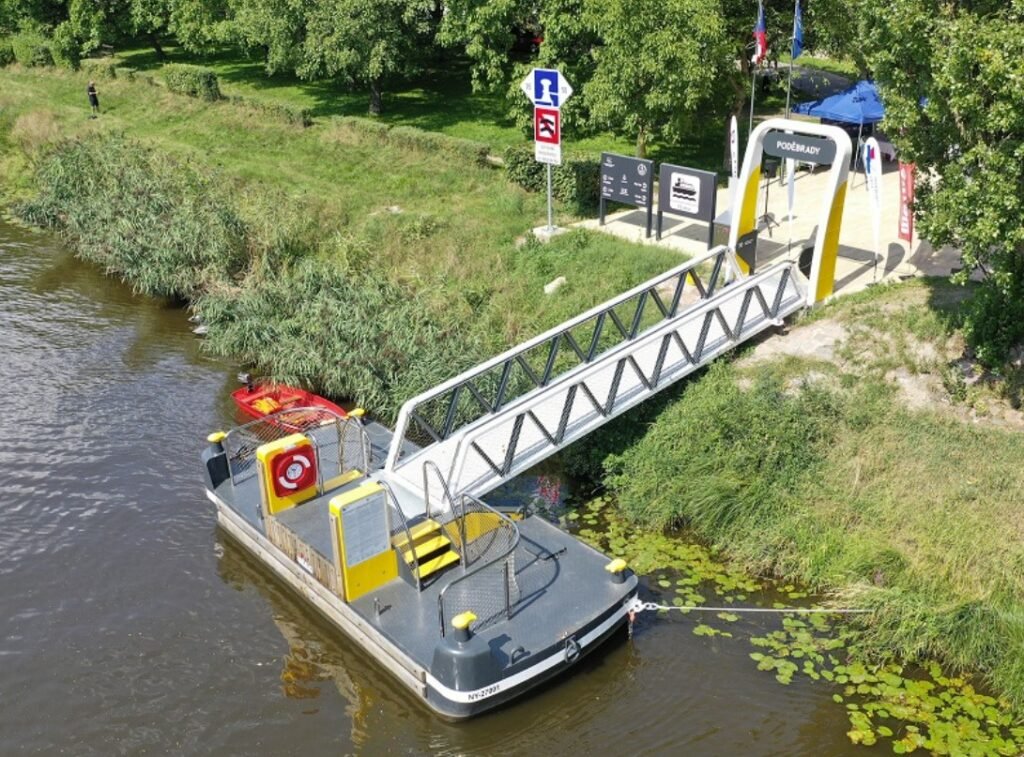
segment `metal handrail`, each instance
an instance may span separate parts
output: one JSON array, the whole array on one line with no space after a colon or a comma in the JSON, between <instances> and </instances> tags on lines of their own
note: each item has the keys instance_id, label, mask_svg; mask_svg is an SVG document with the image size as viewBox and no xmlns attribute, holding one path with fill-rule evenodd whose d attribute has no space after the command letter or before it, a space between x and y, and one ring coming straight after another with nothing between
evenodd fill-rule
<instances>
[{"instance_id":1,"label":"metal handrail","mask_svg":"<svg viewBox=\"0 0 1024 757\"><path fill-rule=\"evenodd\" d=\"M447 593L454 586L472 580L476 575L502 560L506 559L513 553L520 543L521 535L519 530L514 521L503 514L487 505L479 499L470 494L463 494L463 512L465 499L473 501L476 505L496 516L512 529L514 536L511 545L505 551L454 580L442 589L438 597L439 624L441 637L445 636L444 600ZM506 567L505 578L505 617L509 616L511 612L511 603L508 588L508 576Z\"/></svg>"},{"instance_id":2,"label":"metal handrail","mask_svg":"<svg viewBox=\"0 0 1024 757\"><path fill-rule=\"evenodd\" d=\"M413 540L410 528L404 514L392 489L386 481L381 480L377 480L376 483L381 486L394 510L398 512L401 521L401 525L406 535L409 547L413 549ZM418 561L413 560L411 567L414 572L414 576L416 580L416 585L418 590L422 590L422 581Z\"/></svg>"},{"instance_id":3,"label":"metal handrail","mask_svg":"<svg viewBox=\"0 0 1024 757\"><path fill-rule=\"evenodd\" d=\"M447 501L450 509L454 512L455 506L454 501L451 495L448 485L439 468L433 461L429 460L424 462L423 467L423 486L425 505L425 516L430 518L430 505L429 482L428 470L432 469L435 473L442 486L443 494L443 500Z\"/></svg>"},{"instance_id":4,"label":"metal handrail","mask_svg":"<svg viewBox=\"0 0 1024 757\"><path fill-rule=\"evenodd\" d=\"M433 470L441 484L444 498L448 503L449 508L453 516L458 518L460 542L457 551L463 556L466 534L465 517L465 497L460 500L462 505L458 513L455 501L451 494L448 484L436 463L431 460L426 460L423 466L423 486L425 506L425 516L430 519L430 499L428 470Z\"/></svg>"},{"instance_id":5,"label":"metal handrail","mask_svg":"<svg viewBox=\"0 0 1024 757\"><path fill-rule=\"evenodd\" d=\"M437 442L447 438L462 388L467 387L482 408L489 404L480 397L473 382L499 366L503 366L501 384L506 384L514 363L525 364L524 355L540 345L550 343L550 353L543 377L532 376L538 387L548 384L560 341L567 336L582 365L588 363L596 356L597 339L601 334L607 319L612 321L627 342L637 339L646 301L651 296L666 320L676 316L684 286L690 278L705 300L717 290L721 278L731 279L735 266L727 246L719 246L637 286L439 385L407 401L401 408L385 468L390 471L399 467L399 455L404 437L411 421L417 421ZM449 393L453 395L444 425L439 434L416 415L416 409L425 403ZM571 329L595 319L595 335L586 353L571 337ZM619 319L614 308L639 296L633 319L627 328ZM679 279L668 307L655 292L662 283L673 279ZM694 271L697 267L708 261L714 261L714 268L706 287ZM488 410L492 413L501 409L503 388L499 388L496 406ZM415 458L415 454L401 460L401 465L407 464ZM527 364L526 373L533 373Z\"/></svg>"}]
</instances>

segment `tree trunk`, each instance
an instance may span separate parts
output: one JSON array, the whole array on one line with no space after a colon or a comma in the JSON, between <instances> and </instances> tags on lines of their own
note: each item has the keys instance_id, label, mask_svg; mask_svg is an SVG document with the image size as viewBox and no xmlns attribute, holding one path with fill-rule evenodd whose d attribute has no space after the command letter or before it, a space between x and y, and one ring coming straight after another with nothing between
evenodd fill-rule
<instances>
[{"instance_id":1,"label":"tree trunk","mask_svg":"<svg viewBox=\"0 0 1024 757\"><path fill-rule=\"evenodd\" d=\"M379 78L370 80L370 97L369 114L373 116L379 116L382 111L382 102L381 81Z\"/></svg>"},{"instance_id":2,"label":"tree trunk","mask_svg":"<svg viewBox=\"0 0 1024 757\"><path fill-rule=\"evenodd\" d=\"M162 62L166 59L166 56L156 32L150 32L150 41L158 60Z\"/></svg>"},{"instance_id":3,"label":"tree trunk","mask_svg":"<svg viewBox=\"0 0 1024 757\"><path fill-rule=\"evenodd\" d=\"M647 133L643 127L640 127L637 132L636 145L636 156L644 160L647 156Z\"/></svg>"}]
</instances>

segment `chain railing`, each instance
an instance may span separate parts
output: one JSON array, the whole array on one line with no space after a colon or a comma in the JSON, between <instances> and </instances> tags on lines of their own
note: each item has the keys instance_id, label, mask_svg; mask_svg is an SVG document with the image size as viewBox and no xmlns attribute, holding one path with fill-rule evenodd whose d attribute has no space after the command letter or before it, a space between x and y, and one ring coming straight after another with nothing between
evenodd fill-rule
<instances>
[{"instance_id":1,"label":"chain railing","mask_svg":"<svg viewBox=\"0 0 1024 757\"><path fill-rule=\"evenodd\" d=\"M509 617L514 606L519 600L519 588L516 580L515 551L520 539L520 533L514 522L471 495L463 495L460 507L462 537L461 552L467 573L453 581L443 589L438 597L440 632L443 637L450 620L464 611L472 611L477 618L470 627L476 630Z\"/></svg>"}]
</instances>

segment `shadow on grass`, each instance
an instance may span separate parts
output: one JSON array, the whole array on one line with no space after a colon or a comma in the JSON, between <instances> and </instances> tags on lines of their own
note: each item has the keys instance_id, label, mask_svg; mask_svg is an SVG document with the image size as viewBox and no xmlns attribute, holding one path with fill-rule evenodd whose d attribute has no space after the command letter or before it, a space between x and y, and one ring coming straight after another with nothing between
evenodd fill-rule
<instances>
[{"instance_id":1,"label":"shadow on grass","mask_svg":"<svg viewBox=\"0 0 1024 757\"><path fill-rule=\"evenodd\" d=\"M340 79L305 81L289 73L267 74L262 61L235 48L202 55L190 54L180 48L165 48L165 58L162 62L151 49L129 50L118 54L128 65L141 70L155 70L165 63L191 63L212 68L224 84L250 90L258 96L264 95L310 108L314 117L347 116L366 116L369 110L369 91ZM442 131L455 125L477 122L482 125L512 128L502 96L472 92L469 64L464 58L443 59L413 79L393 82L384 92L384 112L380 118L387 123L408 125L431 131Z\"/></svg>"}]
</instances>

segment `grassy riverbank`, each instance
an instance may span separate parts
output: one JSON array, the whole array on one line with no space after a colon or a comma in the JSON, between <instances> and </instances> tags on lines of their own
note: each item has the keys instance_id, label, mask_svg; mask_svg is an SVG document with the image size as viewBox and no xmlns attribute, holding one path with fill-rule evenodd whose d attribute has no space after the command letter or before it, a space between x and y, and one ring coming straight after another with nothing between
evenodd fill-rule
<instances>
[{"instance_id":1,"label":"grassy riverbank","mask_svg":"<svg viewBox=\"0 0 1024 757\"><path fill-rule=\"evenodd\" d=\"M610 487L627 516L651 527L687 525L753 573L780 575L877 611L863 629L861 648L875 658L938 659L956 668L979 670L1020 709L1024 706L1024 530L1019 512L1024 492L1024 439L1018 389L1004 382L975 381L960 359L964 345L958 330L958 309L964 290L931 280L869 291L816 312L784 338L774 337L738 360L718 363L667 406L638 440L605 460Z\"/></svg>"},{"instance_id":2,"label":"grassy riverbank","mask_svg":"<svg viewBox=\"0 0 1024 757\"><path fill-rule=\"evenodd\" d=\"M24 70L14 67L0 70L0 159L5 176L4 200L20 203L22 217L64 232L83 254L144 292L190 298L210 327L209 346L257 366L260 371L362 402L387 419L407 397L496 352L680 262L676 253L628 244L603 235L578 232L559 237L549 245L532 244L527 230L544 222L544 199L509 185L501 171L454 159L451 155L399 146L343 121L330 121L302 130L242 105L185 98L141 81L102 80L103 116L91 121L83 104L86 75L57 70ZM569 281L555 296L543 295L543 285L561 274Z\"/></svg>"}]
</instances>

